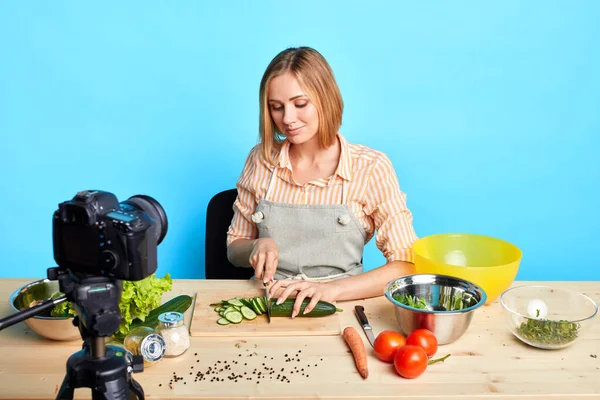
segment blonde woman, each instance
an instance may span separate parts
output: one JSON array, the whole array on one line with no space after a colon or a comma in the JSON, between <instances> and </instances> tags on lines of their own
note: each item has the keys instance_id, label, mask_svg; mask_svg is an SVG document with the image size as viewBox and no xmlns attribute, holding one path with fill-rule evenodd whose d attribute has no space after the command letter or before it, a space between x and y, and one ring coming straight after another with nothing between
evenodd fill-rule
<instances>
[{"instance_id":1,"label":"blonde woman","mask_svg":"<svg viewBox=\"0 0 600 400\"><path fill-rule=\"evenodd\" d=\"M417 239L412 224L412 215L406 205L406 196L400 189L393 166L385 154L362 145L349 143L338 131L342 122L343 100L330 66L320 53L309 47L287 48L277 55L267 67L260 84L260 143L251 150L237 184L238 196L234 204L234 216L228 232L228 258L236 266L254 268L256 278L267 282L275 280L270 289L271 296L278 292L280 303L292 294L297 297L291 317L297 316L304 298L312 298L304 311L309 313L320 299L328 302L382 296L385 284L393 279L413 272L412 243ZM364 246L376 233L376 244L388 261L382 266L363 273L362 257Z\"/></svg>"}]
</instances>

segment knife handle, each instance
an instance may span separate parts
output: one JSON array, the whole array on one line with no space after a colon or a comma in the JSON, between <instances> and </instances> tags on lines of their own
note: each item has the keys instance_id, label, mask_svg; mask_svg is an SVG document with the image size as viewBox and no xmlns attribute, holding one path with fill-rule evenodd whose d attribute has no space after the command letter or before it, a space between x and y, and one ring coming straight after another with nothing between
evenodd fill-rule
<instances>
[{"instance_id":1,"label":"knife handle","mask_svg":"<svg viewBox=\"0 0 600 400\"><path fill-rule=\"evenodd\" d=\"M355 305L355 311L357 315L357 317L359 321L362 326L367 325L369 325L368 320L364 312L364 307L362 306L357 305L356 307Z\"/></svg>"}]
</instances>

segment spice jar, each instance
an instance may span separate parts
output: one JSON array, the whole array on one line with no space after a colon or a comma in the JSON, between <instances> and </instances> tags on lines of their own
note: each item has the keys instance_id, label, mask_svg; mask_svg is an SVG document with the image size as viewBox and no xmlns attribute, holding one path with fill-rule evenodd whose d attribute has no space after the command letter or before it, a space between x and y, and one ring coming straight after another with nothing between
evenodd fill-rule
<instances>
[{"instance_id":1,"label":"spice jar","mask_svg":"<svg viewBox=\"0 0 600 400\"><path fill-rule=\"evenodd\" d=\"M165 357L174 357L183 354L190 346L190 338L187 328L184 324L184 314L177 312L166 312L159 315L159 326L157 330L164 339L166 343L166 348Z\"/></svg>"},{"instance_id":2,"label":"spice jar","mask_svg":"<svg viewBox=\"0 0 600 400\"><path fill-rule=\"evenodd\" d=\"M141 326L130 331L128 335L125 338L123 343L126 349L130 351L134 355L141 355L144 360L144 367L146 368L152 366L164 356L166 349L166 344L163 338L151 328Z\"/></svg>"}]
</instances>

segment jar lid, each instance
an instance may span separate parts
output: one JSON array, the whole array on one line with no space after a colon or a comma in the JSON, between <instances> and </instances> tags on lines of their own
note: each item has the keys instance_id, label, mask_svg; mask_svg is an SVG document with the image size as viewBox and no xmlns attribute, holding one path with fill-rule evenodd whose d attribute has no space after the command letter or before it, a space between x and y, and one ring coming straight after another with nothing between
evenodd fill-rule
<instances>
[{"instance_id":1,"label":"jar lid","mask_svg":"<svg viewBox=\"0 0 600 400\"><path fill-rule=\"evenodd\" d=\"M151 362L155 362L161 359L164 355L166 351L166 343L163 338L163 337L156 333L152 333L143 339L140 345L140 355L142 355L144 359Z\"/></svg>"},{"instance_id":2,"label":"jar lid","mask_svg":"<svg viewBox=\"0 0 600 400\"><path fill-rule=\"evenodd\" d=\"M184 316L182 313L178 312L166 312L159 315L158 319L163 326L168 327L176 327L182 325L184 321Z\"/></svg>"}]
</instances>

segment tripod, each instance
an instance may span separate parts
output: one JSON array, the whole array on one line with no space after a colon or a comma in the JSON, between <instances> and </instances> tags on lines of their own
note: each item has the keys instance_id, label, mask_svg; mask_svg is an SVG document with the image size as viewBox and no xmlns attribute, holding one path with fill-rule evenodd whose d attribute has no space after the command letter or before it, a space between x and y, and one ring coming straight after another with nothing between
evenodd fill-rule
<instances>
[{"instance_id":1,"label":"tripod","mask_svg":"<svg viewBox=\"0 0 600 400\"><path fill-rule=\"evenodd\" d=\"M48 279L59 281L60 291L66 295L53 300L49 300L8 317L0 320L0 330L50 309L64 301L71 301L77 313L73 321L78 327L84 343L81 350L69 357L66 367L66 374L56 398L62 400L72 400L75 388L91 388L93 400L130 400L131 395L141 400L145 400L142 386L131 377L131 373L143 372L143 356L133 356L130 360L123 350L117 347L106 346L105 339L117 331L121 320L119 305L122 288L120 282L112 278L75 274L68 270L56 267L48 269Z\"/></svg>"},{"instance_id":2,"label":"tripod","mask_svg":"<svg viewBox=\"0 0 600 400\"><path fill-rule=\"evenodd\" d=\"M131 372L143 372L143 358L135 355L133 360L127 360L125 353L120 348L105 345L105 338L111 336L118 329L121 319L119 304L122 288L119 281L111 278L96 276L79 276L59 268L49 268L47 277L52 280L58 279L60 289L73 304L78 314L73 323L78 325L84 343L82 350L72 355L67 362L67 372L56 398L63 400L73 399L74 388L91 387L93 400L129 400L131 392L140 400L144 399L143 389L131 376Z\"/></svg>"}]
</instances>

